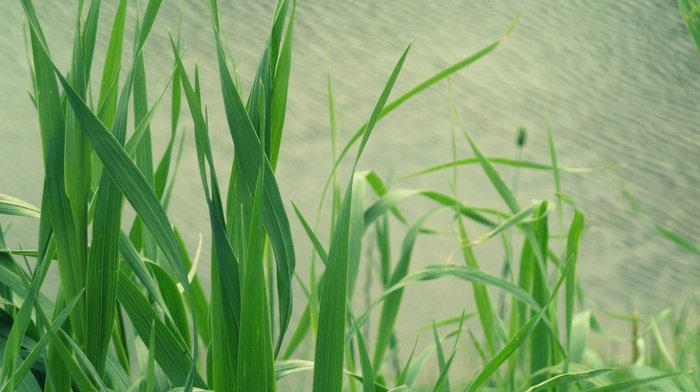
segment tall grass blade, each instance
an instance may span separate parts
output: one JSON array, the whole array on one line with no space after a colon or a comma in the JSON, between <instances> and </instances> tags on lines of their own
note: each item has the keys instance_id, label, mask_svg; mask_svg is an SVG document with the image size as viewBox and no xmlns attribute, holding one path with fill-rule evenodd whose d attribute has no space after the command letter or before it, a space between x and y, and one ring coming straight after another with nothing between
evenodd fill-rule
<instances>
[{"instance_id":1,"label":"tall grass blade","mask_svg":"<svg viewBox=\"0 0 700 392\"><path fill-rule=\"evenodd\" d=\"M394 326L399 312L403 294L403 289L399 289L386 298L382 307L378 329L373 361L378 372L384 362L384 356L394 332ZM405 236L402 244L401 251L398 261L388 282L388 286L392 286L398 283L408 275L413 249L420 229L428 218L442 209L433 209L419 218L411 227Z\"/></svg>"},{"instance_id":2,"label":"tall grass blade","mask_svg":"<svg viewBox=\"0 0 700 392\"><path fill-rule=\"evenodd\" d=\"M44 48L45 42L34 7L30 0L23 0L22 3L29 25L36 79L37 103L44 161L45 181L48 205L42 205L42 210L48 211L50 215L59 258L59 274L68 299L75 297L85 283L81 281L82 272L77 271L78 267L73 261L80 260L80 243L78 239L78 231L67 194L64 174L65 166L65 140L66 136L65 117L61 103L57 84L48 53ZM70 316L73 325L77 328L82 328L85 312L84 298L81 298L74 312Z\"/></svg>"},{"instance_id":3,"label":"tall grass blade","mask_svg":"<svg viewBox=\"0 0 700 392\"><path fill-rule=\"evenodd\" d=\"M279 334L275 350L276 355L279 350L290 321L292 305L291 283L296 262L294 252L291 231L288 219L276 180L268 160L262 160L262 167L260 156L260 141L246 109L236 89L227 66L226 58L219 32L217 14L212 11L212 18L219 62L219 71L226 114L235 149L236 159L240 166L244 180L250 190L254 189L257 176L260 170L264 170L264 195L263 222L275 254L277 273L277 285L279 309ZM210 1L210 9L215 8L215 1Z\"/></svg>"},{"instance_id":4,"label":"tall grass blade","mask_svg":"<svg viewBox=\"0 0 700 392\"><path fill-rule=\"evenodd\" d=\"M594 388L587 390L587 392L621 392L634 390L636 388L667 378L675 376L683 373L681 372L677 372L673 373L669 373L635 380L623 381L610 384L605 386Z\"/></svg>"},{"instance_id":5,"label":"tall grass blade","mask_svg":"<svg viewBox=\"0 0 700 392\"><path fill-rule=\"evenodd\" d=\"M264 171L260 170L254 197L250 235L242 296L240 341L238 356L238 391L276 391L274 357L266 291L263 265L264 233L261 221L264 189Z\"/></svg>"},{"instance_id":6,"label":"tall grass blade","mask_svg":"<svg viewBox=\"0 0 700 392\"><path fill-rule=\"evenodd\" d=\"M342 365L345 347L344 334L346 307L350 225L353 190L353 178L351 177L348 183L338 219L335 226L325 273L325 283L321 299L318 324L319 329L316 341L313 392L340 392L342 388ZM410 48L409 44L398 61L378 100L370 117L353 165L353 173L363 150L385 104L401 69Z\"/></svg>"}]
</instances>

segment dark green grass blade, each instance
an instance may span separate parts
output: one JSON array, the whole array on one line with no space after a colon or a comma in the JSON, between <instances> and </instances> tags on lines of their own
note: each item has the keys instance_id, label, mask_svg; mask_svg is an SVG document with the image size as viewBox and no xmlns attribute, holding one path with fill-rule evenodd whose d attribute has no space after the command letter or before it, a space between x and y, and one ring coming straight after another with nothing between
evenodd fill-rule
<instances>
[{"instance_id":1,"label":"dark green grass blade","mask_svg":"<svg viewBox=\"0 0 700 392\"><path fill-rule=\"evenodd\" d=\"M2 194L0 194L0 214L9 215L31 217L38 218L40 215L40 209L26 202L16 198Z\"/></svg>"},{"instance_id":2,"label":"dark green grass blade","mask_svg":"<svg viewBox=\"0 0 700 392\"><path fill-rule=\"evenodd\" d=\"M193 317L197 325L202 326L208 325L208 316L209 304L205 294L204 289L197 273L193 278L191 284L193 295L192 299L185 297L186 301L191 302L190 309L194 311ZM175 233L183 255L184 254L186 266L188 270L196 269L193 265L193 261L189 258L187 250L183 240L178 230L176 228ZM198 328L197 330L203 342L205 347L209 345L210 339L210 333L209 328ZM196 255L196 257L199 257L199 248Z\"/></svg>"},{"instance_id":3,"label":"dark green grass blade","mask_svg":"<svg viewBox=\"0 0 700 392\"><path fill-rule=\"evenodd\" d=\"M187 339L190 335L190 329L182 297L176 283L168 272L162 267L155 263L149 263L149 266L158 283L159 292L170 316L167 321L172 320L174 327L184 339L188 350L192 349L189 339Z\"/></svg>"},{"instance_id":4,"label":"dark green grass blade","mask_svg":"<svg viewBox=\"0 0 700 392\"><path fill-rule=\"evenodd\" d=\"M43 46L45 42L33 5L30 0L23 0L22 4L29 23L36 79L37 98L45 172L48 205L42 205L42 209L50 213L59 259L59 273L68 298L73 298L84 284L80 279L81 274L71 260L79 260L80 248L76 226L69 201L65 191L66 187L64 174L65 162L65 139L66 135L64 114L60 100L58 87L47 52ZM84 298L77 303L75 312L70 315L72 323L80 328L84 319L85 309Z\"/></svg>"},{"instance_id":5,"label":"dark green grass blade","mask_svg":"<svg viewBox=\"0 0 700 392\"><path fill-rule=\"evenodd\" d=\"M264 172L261 170L256 187L253 206L248 254L243 285L243 293L241 315L240 341L238 355L238 390L255 392L276 391L274 357L264 274L263 263L264 237L262 223L263 188Z\"/></svg>"},{"instance_id":6,"label":"dark green grass blade","mask_svg":"<svg viewBox=\"0 0 700 392\"><path fill-rule=\"evenodd\" d=\"M48 270L53 252L53 249L49 245L49 252L45 253L39 268L33 281L29 284L18 265L11 254L6 254L0 255L1 264L9 269L12 268L12 273L17 275L19 282L26 291L23 304L15 316L12 327L8 335L3 356L2 372L0 375L0 381L4 381L10 378L10 384L14 386L18 384L11 376L16 367L18 362L22 338L25 334L31 322L32 310L35 306L35 300L40 294L40 289ZM41 309L40 304L36 309Z\"/></svg>"},{"instance_id":7,"label":"dark green grass blade","mask_svg":"<svg viewBox=\"0 0 700 392\"><path fill-rule=\"evenodd\" d=\"M47 334L44 334L24 360L17 368L12 376L13 378L10 382L3 384L2 392L11 391L11 385L17 385L33 367L37 360L39 360L48 344L50 340L51 335ZM68 303L66 307L53 321L50 327L56 332L65 321L80 297L76 297L72 301Z\"/></svg>"},{"instance_id":8,"label":"dark green grass blade","mask_svg":"<svg viewBox=\"0 0 700 392\"><path fill-rule=\"evenodd\" d=\"M130 318L137 333L145 340L150 340L151 326L155 320L156 336L155 351L156 361L174 385L184 385L192 366L192 359L183 341L174 334L159 318L151 304L147 301L134 283L124 274L120 272L118 287L118 298ZM206 385L198 373L194 373L194 385L205 389Z\"/></svg>"},{"instance_id":9,"label":"dark green grass blade","mask_svg":"<svg viewBox=\"0 0 700 392\"><path fill-rule=\"evenodd\" d=\"M531 336L531 341L536 343L531 345L530 350L530 372L534 373L544 368L557 363L556 357L554 351L553 337L547 326L543 324L539 324L534 327ZM533 297L543 307L549 300L548 280L544 280L548 275L547 270L541 271L541 263L532 263L533 269L531 275L532 282L531 291ZM528 239L525 247L536 250L539 248L539 253L545 254L547 249L549 237L548 219L540 219L530 224L537 242L533 242ZM544 201L541 205L535 216L540 217L546 216L549 207L548 202ZM537 383L544 381L544 378L536 378L532 382ZM556 318L550 313L550 321L556 324Z\"/></svg>"}]
</instances>

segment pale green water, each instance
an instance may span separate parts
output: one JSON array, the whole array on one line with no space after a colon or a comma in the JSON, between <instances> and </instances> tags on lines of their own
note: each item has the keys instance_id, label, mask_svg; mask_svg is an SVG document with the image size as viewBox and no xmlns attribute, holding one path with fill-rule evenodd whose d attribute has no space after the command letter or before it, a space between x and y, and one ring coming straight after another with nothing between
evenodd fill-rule
<instances>
[{"instance_id":1,"label":"pale green water","mask_svg":"<svg viewBox=\"0 0 700 392\"><path fill-rule=\"evenodd\" d=\"M617 180L630 189L657 221L700 242L698 200L700 191L699 148L700 57L686 32L673 0L639 2L630 0L594 3L581 1L404 1L399 8L395 2L362 0L354 2L301 0L298 7L293 67L286 132L278 175L284 198L291 199L312 219L330 162L325 68L330 64L346 137L365 121L398 55L411 38L416 40L395 91L401 92L503 35L520 7L524 12L514 33L498 51L452 78L455 101L468 126L484 151L497 157L515 154L514 133L519 124L527 125L531 133L523 158L546 162L548 158L544 128L547 100L563 166L599 166L625 162L628 166L614 174L566 175L563 181L564 191L575 196L591 230L582 247L580 276L592 297L617 310L624 310L627 295L642 309L655 309L700 292L698 260L660 239L631 211L617 191ZM22 11L18 1L0 4L0 192L39 204L42 166L36 116L25 91L30 82L22 38ZM395 178L450 159L450 115L447 88L444 82L386 118L371 140L361 166ZM180 9L185 6L182 42L188 46L186 64L199 60L212 125L215 153L222 169L228 166L232 148L220 103L214 53L205 2L165 1L146 52L152 101L167 78L172 60L165 29L176 30ZM273 2L222 2L222 20L244 82L249 86L270 18ZM199 233L208 233L208 221L199 184L194 147L187 145L170 215L193 245ZM74 10L57 1L36 1L51 43L51 50L61 64L68 64ZM477 170L469 170L460 180L462 198L475 205L503 207ZM554 198L552 181L545 173L521 174L520 200ZM445 261L457 242L443 238L434 245L425 240L419 242L414 264ZM32 245L35 227L29 222L17 219L7 242ZM293 216L300 271L306 271L311 247ZM501 261L496 244L478 248L485 269L498 272ZM447 172L402 186L449 190ZM433 312L435 299L417 290L407 294L407 300L423 304L427 313ZM468 289L455 284L457 309L474 307L462 298ZM163 136L170 132L165 109L153 128ZM113 5L105 1L103 17L111 19ZM102 31L100 43L106 43L108 31ZM464 142L459 148L465 157L468 149ZM473 227L476 236L484 229ZM66 17L71 23L57 23Z\"/></svg>"}]
</instances>

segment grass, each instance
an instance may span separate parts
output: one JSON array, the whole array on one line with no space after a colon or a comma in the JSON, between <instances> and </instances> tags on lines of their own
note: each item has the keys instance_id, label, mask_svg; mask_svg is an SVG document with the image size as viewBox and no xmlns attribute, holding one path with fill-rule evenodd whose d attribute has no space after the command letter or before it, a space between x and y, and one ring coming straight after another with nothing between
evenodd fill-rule
<instances>
[{"instance_id":1,"label":"grass","mask_svg":"<svg viewBox=\"0 0 700 392\"><path fill-rule=\"evenodd\" d=\"M699 375L686 372L700 363L697 326L698 302L688 302L676 316L670 309L646 319L628 318L635 331L630 337L609 337L585 304L576 272L581 238L585 235L585 217L560 187L560 177L571 172L609 169L573 169L559 166L551 125L547 122L550 162L532 162L487 156L462 122L454 103L453 162L409 175L410 179L452 169L454 190L463 167L477 164L508 208L504 211L463 204L455 190L452 195L430 190L397 188L373 172L357 172L357 164L377 124L403 103L494 51L516 26L517 17L503 37L390 100L411 45L401 53L365 124L340 148L330 74L328 85L334 164L320 193L319 217L330 190L332 231L328 246L316 234L317 229L295 205L295 216L306 230L294 239L312 244L311 276L306 280L295 273L296 260L288 210L275 179L280 154L292 60L296 1L278 0L269 33L250 91L243 91L220 29L217 0L207 1L225 113L208 113L197 68L188 72L179 34L171 37L171 77L160 96L149 106L144 48L162 1L150 0L133 21L127 18L130 1L119 0L107 48L96 47L101 2L79 3L69 72L57 69L31 0L21 0L28 23L33 86L31 96L39 116L45 177L41 208L0 194L0 214L39 220L38 249L10 250L0 230L0 350L2 354L1 391L166 391L170 390L277 391L279 379L311 371L313 391L489 390L542 391L698 390ZM193 132L199 173L211 228L211 286L205 288L196 272L198 261L169 220L167 210L179 163L178 144L182 132ZM431 325L432 343L426 348L407 350L411 343L396 340L400 313L414 310L403 298L407 290L420 290L420 282L453 278L474 290L474 310ZM519 170L549 170L556 187L555 198L523 206L516 193L517 181L509 186L499 171L499 164ZM419 237L452 235L463 261L412 267L412 254ZM220 184L210 142L209 115L225 115L235 150L228 183ZM365 306L356 306L357 286L367 246L379 254L381 293ZM498 277L482 271L474 248L485 241L501 241L509 258L510 272ZM164 94L171 94L170 138L160 159L154 158L150 124ZM634 357L627 363L602 359L589 341L593 334L627 343ZM401 209L417 197L435 204L412 222ZM41 291L51 265L58 265L60 288L54 297ZM123 64L125 24L135 24L132 62ZM93 58L104 54L99 94L91 95ZM661 234L697 254L697 245L655 224ZM465 349L478 358L470 373L454 365ZM342 180L337 169L357 143L350 175ZM398 256L394 260L390 232L404 233ZM450 216L451 227L432 228L436 215ZM470 146L471 157L457 157L457 144ZM426 369L434 356L438 375L431 379ZM124 217L124 202L137 213L132 221ZM302 354L305 340L311 342L313 357ZM189 114L194 129L181 126L181 118ZM298 321L292 318L293 305L304 310ZM293 304L297 287L307 302ZM517 144L525 145L525 132L521 132ZM369 322L371 316L379 316L376 327ZM472 232L486 233L471 239ZM134 120L128 120L131 104Z\"/></svg>"}]
</instances>

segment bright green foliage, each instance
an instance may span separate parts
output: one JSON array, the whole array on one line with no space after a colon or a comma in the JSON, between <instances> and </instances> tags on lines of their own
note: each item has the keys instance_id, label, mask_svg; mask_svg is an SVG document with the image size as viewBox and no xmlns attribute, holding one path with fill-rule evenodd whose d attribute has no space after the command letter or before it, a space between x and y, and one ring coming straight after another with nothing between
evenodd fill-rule
<instances>
[{"instance_id":1,"label":"bright green foliage","mask_svg":"<svg viewBox=\"0 0 700 392\"><path fill-rule=\"evenodd\" d=\"M58 69L31 0L20 0L28 22L33 83L30 94L38 111L45 175L41 208L0 193L0 215L39 220L38 249L9 249L0 227L0 391L277 391L277 380L295 373L311 372L314 392L435 390L602 391L639 390L697 391L700 379L684 370L698 366L698 329L690 327L698 313L697 303L688 302L676 317L669 309L649 318L628 317L638 327L634 342L649 341L654 349L638 352L635 363L610 365L597 362L588 345L591 332L606 336L592 312L585 309L577 270L585 217L563 194L561 176L612 169L565 168L559 165L551 123L546 118L549 163L487 156L463 124L452 101L454 120L472 154L458 158L456 143L451 162L421 170L389 184L374 171L356 172L357 164L379 121L411 98L494 51L512 31L518 17L503 37L389 100L411 45L402 52L366 123L342 145L330 74L328 85L333 164L320 198L318 213L322 215L326 191L331 187L330 244L326 244L296 205L292 206L314 251L309 279L295 275L296 259L288 213L274 173L280 161L292 60L297 1L277 0L263 51L249 91L243 91L237 74L231 71L217 0L207 0L218 65L224 113L210 113L204 105L197 67L190 73L183 49L188 37L171 37L172 58L162 68L172 75L155 100L149 103L150 74L145 62L148 38L163 0L136 2L119 0L111 26L100 26L100 0L77 2L69 71ZM203 193L210 224L211 284L205 288L196 272L201 248L192 254L166 213L187 131L192 132ZM423 350L415 343L407 358L406 342L399 341L403 316L415 309L403 299L424 282L450 278L471 287L475 302L426 328L433 338ZM501 198L505 209L479 207L462 202L456 188L458 168L477 164ZM503 165L520 170L551 171L555 193L524 204L496 167ZM500 238L517 241L521 256L508 258L518 275L495 276L483 271L475 247ZM209 116L226 116L234 151L228 184L220 184L210 139ZM412 253L433 235L452 235L463 264L430 259L428 265L416 269ZM452 195L428 189L394 188L403 180L438 174L447 167L454 170ZM151 123L170 90L169 138L161 158L155 158ZM367 247L377 255L379 293L364 307L357 300L368 262ZM697 2L679 0L684 19L696 42L700 42ZM653 227L663 236L696 255L700 253L694 243L652 222ZM41 290L52 264L57 264L59 289L53 299ZM353 145L360 141L347 182L339 179L338 167ZM433 205L413 219L401 209L417 196ZM95 58L104 64L95 103L90 92ZM125 29L134 24L131 62L124 65ZM296 329L291 329L293 298L306 298ZM455 366L465 350L477 358L469 372ZM183 98L194 128L181 129ZM443 228L432 218L449 213L454 223ZM133 222L125 222L124 202L137 213ZM111 33L105 48L96 37L102 29ZM633 208L647 218L632 196L625 193ZM392 234L404 238L395 253ZM21 265L19 257L35 260L34 267ZM294 277L304 294L293 296ZM459 337L468 330L470 344ZM573 217L567 228L563 217Z\"/></svg>"}]
</instances>

